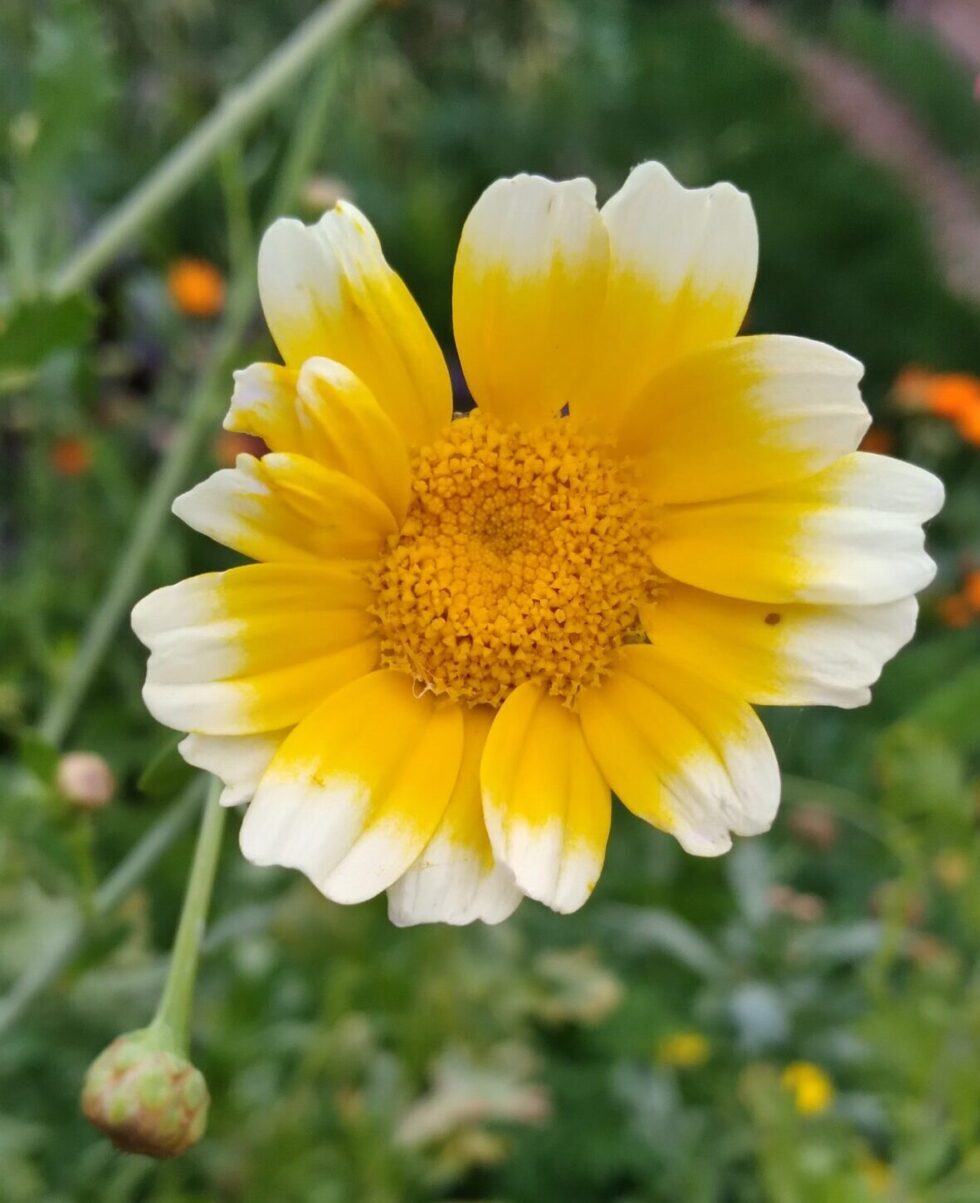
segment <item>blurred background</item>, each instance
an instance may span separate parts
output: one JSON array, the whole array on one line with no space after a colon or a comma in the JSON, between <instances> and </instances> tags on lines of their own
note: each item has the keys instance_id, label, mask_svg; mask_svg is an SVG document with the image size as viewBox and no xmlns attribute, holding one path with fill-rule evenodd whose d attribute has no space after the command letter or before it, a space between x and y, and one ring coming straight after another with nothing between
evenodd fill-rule
<instances>
[{"instance_id":1,"label":"blurred background","mask_svg":"<svg viewBox=\"0 0 980 1203\"><path fill-rule=\"evenodd\" d=\"M0 548L0 1164L2 1203L480 1201L487 1203L977 1203L980 1199L980 785L977 774L980 656L980 6L973 0L715 5L697 0L392 0L371 10L187 183L104 256L78 259L95 225L313 10L299 0L6 1L0 9L0 444L3 456ZM822 338L863 359L873 423L865 447L916 461L942 476L950 499L929 533L939 568L913 645L888 667L868 709L766 712L785 773L785 802L774 830L717 861L698 861L621 810L594 900L567 919L527 902L502 928L393 930L382 900L351 910L328 904L299 875L251 868L239 855L231 817L199 983L193 1052L214 1097L207 1138L178 1162L119 1155L80 1115L76 1099L86 1065L117 1032L145 1024L158 997L193 844L192 812L173 742L140 704L144 657L127 625L107 621L147 589L232 560L170 517L154 527L147 510L247 448L220 429L233 367L274 356L254 301L254 238L277 211L313 219L340 195L364 208L452 358L449 303L454 247L467 209L492 178L520 171L595 178L603 201L644 158L660 158L689 187L728 178L752 195L761 229L761 270L748 328Z\"/></svg>"}]
</instances>

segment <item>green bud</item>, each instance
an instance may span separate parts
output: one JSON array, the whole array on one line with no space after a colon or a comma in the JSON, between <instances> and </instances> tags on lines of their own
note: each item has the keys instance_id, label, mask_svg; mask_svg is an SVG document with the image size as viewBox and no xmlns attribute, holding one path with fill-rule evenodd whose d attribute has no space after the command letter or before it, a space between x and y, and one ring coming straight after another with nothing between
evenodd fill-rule
<instances>
[{"instance_id":1,"label":"green bud","mask_svg":"<svg viewBox=\"0 0 980 1203\"><path fill-rule=\"evenodd\" d=\"M204 1077L188 1060L174 1052L162 1031L148 1028L120 1036L99 1055L87 1071L81 1097L82 1110L91 1123L101 1130L119 1149L162 1159L179 1156L201 1139L205 1129L210 1099Z\"/></svg>"}]
</instances>

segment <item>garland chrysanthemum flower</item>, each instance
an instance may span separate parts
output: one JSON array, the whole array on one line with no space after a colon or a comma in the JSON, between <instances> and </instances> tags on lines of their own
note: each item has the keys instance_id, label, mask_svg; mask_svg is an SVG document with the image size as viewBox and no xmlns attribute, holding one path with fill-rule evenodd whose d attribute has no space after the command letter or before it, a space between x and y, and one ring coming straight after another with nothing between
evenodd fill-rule
<instances>
[{"instance_id":1,"label":"garland chrysanthemum flower","mask_svg":"<svg viewBox=\"0 0 980 1203\"><path fill-rule=\"evenodd\" d=\"M756 277L758 237L749 198L728 184L687 191L660 164L644 163L600 211L591 183L522 176L492 184L465 222L452 288L456 344L477 411L453 420L450 380L438 345L363 214L342 201L313 227L281 219L265 234L257 265L262 306L285 365L256 364L238 373L226 428L264 439L269 454L242 457L178 499L174 511L193 528L258 562L161 588L135 607L134 629L151 651L144 699L159 721L185 732L184 757L223 778L227 803L252 799L241 829L241 848L252 862L300 868L329 899L352 904L386 890L395 922L502 920L525 894L565 913L583 905L600 874L611 820L611 794L695 855L715 855L772 824L779 797L779 769L754 705L863 705L882 666L913 634L917 592L933 577L920 526L941 507L942 485L927 472L890 458L854 451L870 421L859 394L860 364L826 345L786 335L737 337Z\"/></svg>"}]
</instances>

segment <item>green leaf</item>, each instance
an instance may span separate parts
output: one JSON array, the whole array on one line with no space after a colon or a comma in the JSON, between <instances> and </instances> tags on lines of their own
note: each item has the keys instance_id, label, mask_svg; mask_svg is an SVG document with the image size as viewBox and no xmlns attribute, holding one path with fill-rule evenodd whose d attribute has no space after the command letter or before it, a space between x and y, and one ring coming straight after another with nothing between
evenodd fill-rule
<instances>
[{"instance_id":1,"label":"green leaf","mask_svg":"<svg viewBox=\"0 0 980 1203\"><path fill-rule=\"evenodd\" d=\"M95 315L95 305L81 293L60 299L41 297L18 303L7 313L0 315L0 375L32 372L53 352L82 345L91 336Z\"/></svg>"},{"instance_id":2,"label":"green leaf","mask_svg":"<svg viewBox=\"0 0 980 1203\"><path fill-rule=\"evenodd\" d=\"M140 791L152 797L170 797L179 792L191 779L197 771L185 762L178 751L177 746L183 736L179 734L169 737L160 749L152 757L138 780L138 787Z\"/></svg>"},{"instance_id":3,"label":"green leaf","mask_svg":"<svg viewBox=\"0 0 980 1203\"><path fill-rule=\"evenodd\" d=\"M723 967L723 962L710 943L687 921L666 910L611 904L603 908L600 916L602 924L615 931L617 938L624 943L633 945L637 950L663 952L705 978L719 975Z\"/></svg>"}]
</instances>

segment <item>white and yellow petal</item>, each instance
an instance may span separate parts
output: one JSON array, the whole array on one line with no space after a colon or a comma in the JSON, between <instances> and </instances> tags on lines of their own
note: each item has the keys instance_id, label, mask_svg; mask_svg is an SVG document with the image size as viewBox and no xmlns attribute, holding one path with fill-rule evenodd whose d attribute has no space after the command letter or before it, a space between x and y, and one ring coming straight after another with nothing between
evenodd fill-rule
<instances>
[{"instance_id":1,"label":"white and yellow petal","mask_svg":"<svg viewBox=\"0 0 980 1203\"><path fill-rule=\"evenodd\" d=\"M480 761L494 712L485 706L464 708L464 749L457 781L443 817L423 851L409 869L388 889L389 917L398 927L427 922L445 922L456 926L478 920L494 925L510 915L523 897L508 869L495 861L483 817L480 783Z\"/></svg>"},{"instance_id":2,"label":"white and yellow petal","mask_svg":"<svg viewBox=\"0 0 980 1203\"><path fill-rule=\"evenodd\" d=\"M494 854L512 873L521 891L562 913L574 912L590 897L601 871L610 827L611 804L609 788L587 747L577 715L542 687L528 682L509 695L493 721L483 754L481 769L484 814Z\"/></svg>"},{"instance_id":3,"label":"white and yellow petal","mask_svg":"<svg viewBox=\"0 0 980 1203\"><path fill-rule=\"evenodd\" d=\"M263 440L272 451L306 453L304 436L298 422L296 398L297 371L280 365L260 362L233 372L234 384L230 407L223 423L225 430L254 436Z\"/></svg>"},{"instance_id":4,"label":"white and yellow petal","mask_svg":"<svg viewBox=\"0 0 980 1203\"><path fill-rule=\"evenodd\" d=\"M663 656L712 683L714 687L758 705L830 705L849 708L866 704L871 698L870 687L878 678L885 663L913 637L918 607L913 596L877 605L845 606L765 603L739 600L671 582L652 605L641 608L641 616L652 643Z\"/></svg>"},{"instance_id":5,"label":"white and yellow petal","mask_svg":"<svg viewBox=\"0 0 980 1203\"><path fill-rule=\"evenodd\" d=\"M237 736L276 731L295 724L338 687L375 669L380 649L375 621L367 610L371 594L361 576L340 566L296 564L254 564L192 578L153 592L134 607L132 622L135 633L150 650L143 696L149 711L161 722L176 729L213 736Z\"/></svg>"},{"instance_id":6,"label":"white and yellow petal","mask_svg":"<svg viewBox=\"0 0 980 1203\"><path fill-rule=\"evenodd\" d=\"M186 763L212 774L220 779L224 785L219 800L222 806L236 806L252 798L264 773L287 734L287 729L244 736L217 736L197 734L189 734L177 746Z\"/></svg>"},{"instance_id":7,"label":"white and yellow petal","mask_svg":"<svg viewBox=\"0 0 980 1203\"><path fill-rule=\"evenodd\" d=\"M656 565L672 578L707 590L747 600L778 603L845 604L871 605L897 600L920 590L932 580L936 567L925 551L922 523L936 514L943 503L942 482L925 470L890 457L858 452L844 456L818 474L774 489L730 499L663 507L652 552Z\"/></svg>"},{"instance_id":8,"label":"white and yellow petal","mask_svg":"<svg viewBox=\"0 0 980 1203\"><path fill-rule=\"evenodd\" d=\"M596 332L596 317L602 305L608 262L608 239L596 207L594 185L583 178L558 183L536 176L523 175L494 182L477 201L463 228L456 261L453 284L453 320L457 346L466 380L479 408L505 423L517 422L527 426L557 415L567 404L589 358Z\"/></svg>"},{"instance_id":9,"label":"white and yellow petal","mask_svg":"<svg viewBox=\"0 0 980 1203\"><path fill-rule=\"evenodd\" d=\"M721 341L681 359L656 374L626 409L618 435L618 447L640 470L643 492L657 503L686 503L754 493L814 474L857 447L871 420L857 387L863 371L859 361L825 344L791 336L763 335Z\"/></svg>"},{"instance_id":10,"label":"white and yellow petal","mask_svg":"<svg viewBox=\"0 0 980 1203\"><path fill-rule=\"evenodd\" d=\"M340 202L312 227L286 217L275 222L265 234L260 247L258 269L260 298L269 328L287 366L298 370L307 359L323 355L346 366L365 383L410 446L432 440L452 416L451 387L445 362L433 334L402 280L387 264L376 233L364 215L348 202Z\"/></svg>"},{"instance_id":11,"label":"white and yellow petal","mask_svg":"<svg viewBox=\"0 0 980 1203\"><path fill-rule=\"evenodd\" d=\"M316 562L324 560L360 560L374 558L397 526L390 508L369 488L341 472L295 454L273 453L258 459L249 455L238 455L235 468L220 470L173 501L173 512L191 528L250 558L272 562Z\"/></svg>"},{"instance_id":12,"label":"white and yellow petal","mask_svg":"<svg viewBox=\"0 0 980 1203\"><path fill-rule=\"evenodd\" d=\"M633 813L675 837L685 850L695 855L716 856L731 848L731 834L752 835L769 830L779 802L779 773L773 749L761 721L748 704L689 673L648 645L628 645L621 649L615 670L601 686L582 692L578 708L587 745L613 791Z\"/></svg>"},{"instance_id":13,"label":"white and yellow petal","mask_svg":"<svg viewBox=\"0 0 980 1203\"><path fill-rule=\"evenodd\" d=\"M751 202L745 194L726 182L706 188L686 189L660 163L648 162L633 169L623 187L603 207L601 216L609 237L610 265L604 305L597 323L596 352L572 402L572 412L612 432L628 404L665 364L713 342L735 337L747 311L756 275L758 259L758 234Z\"/></svg>"},{"instance_id":14,"label":"white and yellow petal","mask_svg":"<svg viewBox=\"0 0 980 1203\"><path fill-rule=\"evenodd\" d=\"M241 850L256 865L276 864L301 870L325 896L343 904L363 901L390 887L418 858L441 821L458 777L463 748L463 720L460 708L415 695L410 677L381 669L339 690L291 731L268 768L241 825Z\"/></svg>"},{"instance_id":15,"label":"white and yellow petal","mask_svg":"<svg viewBox=\"0 0 980 1203\"><path fill-rule=\"evenodd\" d=\"M404 520L410 493L409 454L403 438L365 383L345 366L327 358L317 357L307 360L298 371L267 364L254 364L236 374L231 407L224 424L227 429L260 437L275 452L294 453L312 460L322 467L337 470L366 487L386 504L399 524Z\"/></svg>"}]
</instances>

